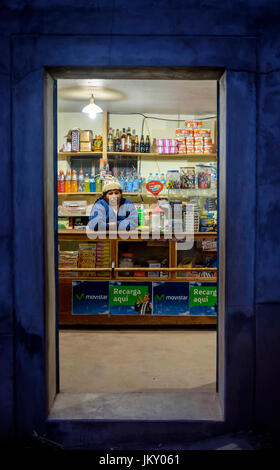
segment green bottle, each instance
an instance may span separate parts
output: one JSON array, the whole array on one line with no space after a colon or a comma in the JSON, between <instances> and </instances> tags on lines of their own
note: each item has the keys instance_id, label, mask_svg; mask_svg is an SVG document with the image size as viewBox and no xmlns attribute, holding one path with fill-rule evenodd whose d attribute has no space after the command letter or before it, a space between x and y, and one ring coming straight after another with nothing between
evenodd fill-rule
<instances>
[{"instance_id":1,"label":"green bottle","mask_svg":"<svg viewBox=\"0 0 280 470\"><path fill-rule=\"evenodd\" d=\"M89 175L87 174L85 175L84 184L84 191L86 192L90 192L90 184Z\"/></svg>"},{"instance_id":2,"label":"green bottle","mask_svg":"<svg viewBox=\"0 0 280 470\"><path fill-rule=\"evenodd\" d=\"M95 188L96 192L102 192L102 182L99 176L100 175L97 175L95 181Z\"/></svg>"}]
</instances>

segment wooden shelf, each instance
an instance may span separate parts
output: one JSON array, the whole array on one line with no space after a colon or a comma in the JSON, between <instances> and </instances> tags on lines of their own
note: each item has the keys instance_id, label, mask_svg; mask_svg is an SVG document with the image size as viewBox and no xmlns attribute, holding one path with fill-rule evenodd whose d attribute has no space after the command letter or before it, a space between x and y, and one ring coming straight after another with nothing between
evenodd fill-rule
<instances>
[{"instance_id":1,"label":"wooden shelf","mask_svg":"<svg viewBox=\"0 0 280 470\"><path fill-rule=\"evenodd\" d=\"M85 229L58 229L58 234L61 240L73 237L74 234L75 238L77 236L90 241L88 237ZM201 238L217 238L217 232L194 232L194 239ZM138 232L134 232L129 235L131 235L128 240L153 240L150 233L148 238L141 238L141 231ZM176 241L181 241L177 239L180 234L178 234L176 238L174 235L170 239L164 238L164 234L162 233L159 238L161 240L166 240L166 242L171 240ZM107 233L104 232L99 235L106 235L106 238L97 238L91 241L100 240L110 240L108 231ZM127 241L118 236L118 233L114 232L115 238L112 238L113 241L117 239L121 241ZM184 232L181 236L185 236Z\"/></svg>"},{"instance_id":2,"label":"wooden shelf","mask_svg":"<svg viewBox=\"0 0 280 470\"><path fill-rule=\"evenodd\" d=\"M177 198L193 196L210 197L217 197L217 193L216 190L204 189L172 189L168 192L160 193L158 196L159 200L161 198L175 197ZM56 194L60 197L73 196L94 196L101 195L103 192L65 192ZM146 197L155 198L155 196L148 192L123 192L124 197Z\"/></svg>"},{"instance_id":3,"label":"wooden shelf","mask_svg":"<svg viewBox=\"0 0 280 470\"><path fill-rule=\"evenodd\" d=\"M122 156L120 157L130 156L150 158L164 158L162 159L171 158L179 158L195 160L198 159L209 161L217 159L217 153L199 154L194 153L184 154L178 154L180 153L172 154L151 153L129 152L105 152L107 156L115 157ZM58 157L69 156L75 156L79 157L92 156L92 157L104 155L102 151L98 152L58 152Z\"/></svg>"}]
</instances>

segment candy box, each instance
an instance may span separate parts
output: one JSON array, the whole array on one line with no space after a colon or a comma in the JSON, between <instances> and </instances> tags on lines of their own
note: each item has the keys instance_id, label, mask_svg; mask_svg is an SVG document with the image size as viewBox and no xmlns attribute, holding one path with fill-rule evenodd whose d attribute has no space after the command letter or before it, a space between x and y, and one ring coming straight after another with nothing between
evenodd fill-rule
<instances>
[{"instance_id":1,"label":"candy box","mask_svg":"<svg viewBox=\"0 0 280 470\"><path fill-rule=\"evenodd\" d=\"M93 138L93 134L91 130L83 130L81 131L80 132L80 142L92 142Z\"/></svg>"},{"instance_id":2,"label":"candy box","mask_svg":"<svg viewBox=\"0 0 280 470\"><path fill-rule=\"evenodd\" d=\"M91 142L80 142L80 151L83 152L90 152L91 150Z\"/></svg>"},{"instance_id":3,"label":"candy box","mask_svg":"<svg viewBox=\"0 0 280 470\"><path fill-rule=\"evenodd\" d=\"M71 132L71 151L79 151L80 137L80 131L76 129Z\"/></svg>"}]
</instances>

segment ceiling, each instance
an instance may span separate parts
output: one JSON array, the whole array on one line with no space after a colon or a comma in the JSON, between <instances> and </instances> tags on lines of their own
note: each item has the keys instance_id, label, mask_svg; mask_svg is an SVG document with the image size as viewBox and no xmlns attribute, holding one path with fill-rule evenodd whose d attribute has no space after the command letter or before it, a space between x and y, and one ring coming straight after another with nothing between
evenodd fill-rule
<instances>
[{"instance_id":1,"label":"ceiling","mask_svg":"<svg viewBox=\"0 0 280 470\"><path fill-rule=\"evenodd\" d=\"M81 112L82 107L89 103L89 99L92 91L97 105L111 113L116 112L121 112L126 113L135 112L147 114L183 114L201 116L216 115L217 109L217 82L213 80L132 80L108 79L104 80L100 79L93 80L75 79L60 79L58 82L58 112Z\"/></svg>"}]
</instances>

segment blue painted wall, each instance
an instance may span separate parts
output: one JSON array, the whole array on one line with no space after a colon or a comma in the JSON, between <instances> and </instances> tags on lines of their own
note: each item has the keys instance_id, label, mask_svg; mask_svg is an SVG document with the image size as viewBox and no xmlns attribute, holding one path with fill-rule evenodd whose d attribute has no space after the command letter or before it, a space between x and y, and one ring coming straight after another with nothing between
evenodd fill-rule
<instances>
[{"instance_id":1,"label":"blue painted wall","mask_svg":"<svg viewBox=\"0 0 280 470\"><path fill-rule=\"evenodd\" d=\"M233 98L229 102L233 123L241 117L242 126L228 127L232 158L240 152L246 169L232 162L232 171L241 173L238 188L231 188L228 203L233 205L234 194L248 203L242 206L242 221L248 213L248 226L242 225L242 234L235 226L227 228L229 235L236 232L242 253L247 253L240 270L241 282L236 271L229 272L232 282L227 293L229 301L228 321L231 326L227 362L235 368L234 380L228 375L234 401L230 414L237 417L236 427L250 424L271 424L279 422L280 408L278 397L279 377L280 288L279 250L280 152L280 35L277 31L280 19L280 3L263 0L230 1L208 0L139 1L79 1L79 9L73 0L61 1L56 0L1 1L0 37L1 165L2 223L0 227L0 256L1 261L0 286L0 405L1 409L0 432L2 442L43 427L44 373L44 341L42 321L38 321L38 312L43 310L42 292L43 274L36 265L36 259L43 258L38 236L42 227L39 221L36 233L29 230L35 217L42 218L42 199L35 197L41 189L23 191L22 178L32 178L43 170L40 158L42 150L42 65L189 65L226 66L232 85L239 98L238 104ZM31 395L33 404L20 406ZM254 186L246 186L246 178L254 179ZM230 260L238 260L238 252L233 251ZM246 142L246 148L238 146L238 142ZM242 272L250 266L249 275ZM29 270L22 269L24 261ZM246 122L251 130L246 133ZM32 171L25 174L26 166ZM30 213L25 212L29 203Z\"/></svg>"}]
</instances>

